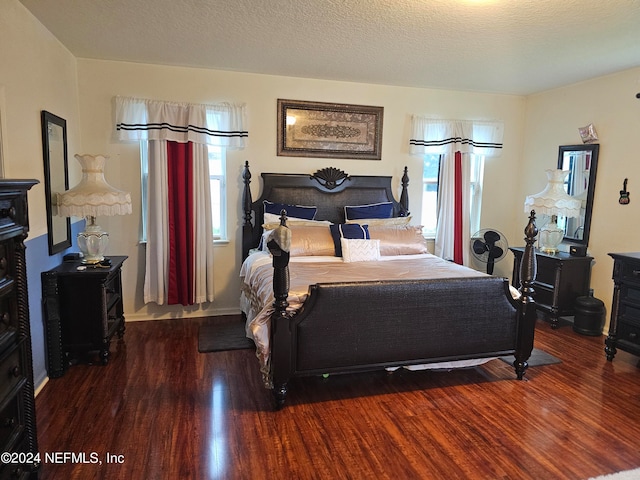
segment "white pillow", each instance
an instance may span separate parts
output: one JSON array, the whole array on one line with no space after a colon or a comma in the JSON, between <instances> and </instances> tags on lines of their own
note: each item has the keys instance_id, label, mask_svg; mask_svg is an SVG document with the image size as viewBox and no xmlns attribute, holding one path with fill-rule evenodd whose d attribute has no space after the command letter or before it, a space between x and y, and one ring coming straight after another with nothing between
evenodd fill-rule
<instances>
[{"instance_id":1,"label":"white pillow","mask_svg":"<svg viewBox=\"0 0 640 480\"><path fill-rule=\"evenodd\" d=\"M320 220L310 220L302 219L294 217L287 217L286 222L287 226L296 225L304 225L308 226L317 225L329 225L332 223L330 221ZM273 229L280 225L280 215L265 213L264 216L263 228L266 230Z\"/></svg>"},{"instance_id":2,"label":"white pillow","mask_svg":"<svg viewBox=\"0 0 640 480\"><path fill-rule=\"evenodd\" d=\"M376 261L380 259L380 240L358 239L350 239L340 238L341 244L343 261L348 263L352 262L371 261Z\"/></svg>"},{"instance_id":3,"label":"white pillow","mask_svg":"<svg viewBox=\"0 0 640 480\"><path fill-rule=\"evenodd\" d=\"M366 219L350 220L346 220L345 223L355 223L366 224L370 226L385 226L404 225L409 225L413 217L409 216L405 217L378 218Z\"/></svg>"}]
</instances>

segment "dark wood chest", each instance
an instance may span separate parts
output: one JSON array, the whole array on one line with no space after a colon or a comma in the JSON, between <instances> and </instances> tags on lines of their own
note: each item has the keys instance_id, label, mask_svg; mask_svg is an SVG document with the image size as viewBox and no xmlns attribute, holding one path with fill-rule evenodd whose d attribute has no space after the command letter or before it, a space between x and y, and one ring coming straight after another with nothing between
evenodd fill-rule
<instances>
[{"instance_id":1,"label":"dark wood chest","mask_svg":"<svg viewBox=\"0 0 640 480\"><path fill-rule=\"evenodd\" d=\"M2 457L0 464L0 478L36 478L40 462L37 442L31 338L24 241L29 228L28 219L27 191L38 182L34 180L0 180L0 373L0 450Z\"/></svg>"},{"instance_id":2,"label":"dark wood chest","mask_svg":"<svg viewBox=\"0 0 640 480\"><path fill-rule=\"evenodd\" d=\"M613 276L614 286L610 324L605 350L608 360L613 360L617 348L640 356L640 252L633 253L608 253L614 260Z\"/></svg>"}]
</instances>

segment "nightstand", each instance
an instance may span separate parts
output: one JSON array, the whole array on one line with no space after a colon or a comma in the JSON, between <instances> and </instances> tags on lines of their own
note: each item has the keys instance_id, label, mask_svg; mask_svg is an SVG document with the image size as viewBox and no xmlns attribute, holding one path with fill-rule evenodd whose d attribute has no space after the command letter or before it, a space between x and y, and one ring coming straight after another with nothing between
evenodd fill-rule
<instances>
[{"instance_id":1,"label":"nightstand","mask_svg":"<svg viewBox=\"0 0 640 480\"><path fill-rule=\"evenodd\" d=\"M640 252L633 253L608 253L614 260L613 276L614 288L609 332L606 342L605 350L608 361L613 360L618 348L636 355L640 355Z\"/></svg>"},{"instance_id":2,"label":"nightstand","mask_svg":"<svg viewBox=\"0 0 640 480\"><path fill-rule=\"evenodd\" d=\"M548 314L552 328L558 328L560 316L570 316L575 314L574 304L577 297L585 296L589 294L592 257L588 256L580 257L561 252L551 255L536 250L537 274L533 286L535 293L536 308ZM512 280L512 285L517 288L521 287L519 276L520 266L524 252L524 247L510 247L515 257Z\"/></svg>"},{"instance_id":3,"label":"nightstand","mask_svg":"<svg viewBox=\"0 0 640 480\"><path fill-rule=\"evenodd\" d=\"M55 268L41 274L46 327L48 362L48 375L53 378L62 376L67 369L70 361L96 351L103 366L108 363L111 339L116 334L122 339L125 329L123 307L121 274L122 264L129 257L123 256L111 256L111 265L107 267L85 266L78 261L67 261Z\"/></svg>"}]
</instances>

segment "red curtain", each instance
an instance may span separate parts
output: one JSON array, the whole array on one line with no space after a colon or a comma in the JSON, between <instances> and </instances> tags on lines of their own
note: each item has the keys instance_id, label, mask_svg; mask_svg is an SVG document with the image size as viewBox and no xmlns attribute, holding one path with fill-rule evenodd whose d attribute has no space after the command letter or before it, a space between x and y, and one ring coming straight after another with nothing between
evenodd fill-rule
<instances>
[{"instance_id":1,"label":"red curtain","mask_svg":"<svg viewBox=\"0 0 640 480\"><path fill-rule=\"evenodd\" d=\"M455 182L454 205L454 262L463 265L463 250L462 239L463 217L463 205L462 176L462 155L460 151L455 151Z\"/></svg>"},{"instance_id":2,"label":"red curtain","mask_svg":"<svg viewBox=\"0 0 640 480\"><path fill-rule=\"evenodd\" d=\"M167 293L167 304L193 305L194 301L194 294L193 247L194 243L193 208L193 143L180 143L168 140L167 145L168 206L169 231L169 267Z\"/></svg>"}]
</instances>

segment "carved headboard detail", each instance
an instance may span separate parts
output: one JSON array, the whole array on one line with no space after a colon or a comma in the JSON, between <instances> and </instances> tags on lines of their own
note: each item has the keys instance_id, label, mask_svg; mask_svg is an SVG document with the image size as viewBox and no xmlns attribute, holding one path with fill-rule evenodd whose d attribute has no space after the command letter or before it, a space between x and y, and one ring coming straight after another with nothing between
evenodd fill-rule
<instances>
[{"instance_id":1,"label":"carved headboard detail","mask_svg":"<svg viewBox=\"0 0 640 480\"><path fill-rule=\"evenodd\" d=\"M344 223L344 205L359 205L383 202L393 202L393 216L409 216L408 193L409 180L406 166L401 181L402 189L399 202L393 195L390 176L371 176L349 175L344 171L334 167L323 168L312 174L262 173L263 187L261 196L253 202L250 189L251 175L248 162L245 162L242 176L244 185L242 201L243 209L243 228L242 259L246 258L250 249L258 246L262 232L263 216L263 200L275 202L302 205L314 205L318 207L317 220L328 220L334 223Z\"/></svg>"}]
</instances>

